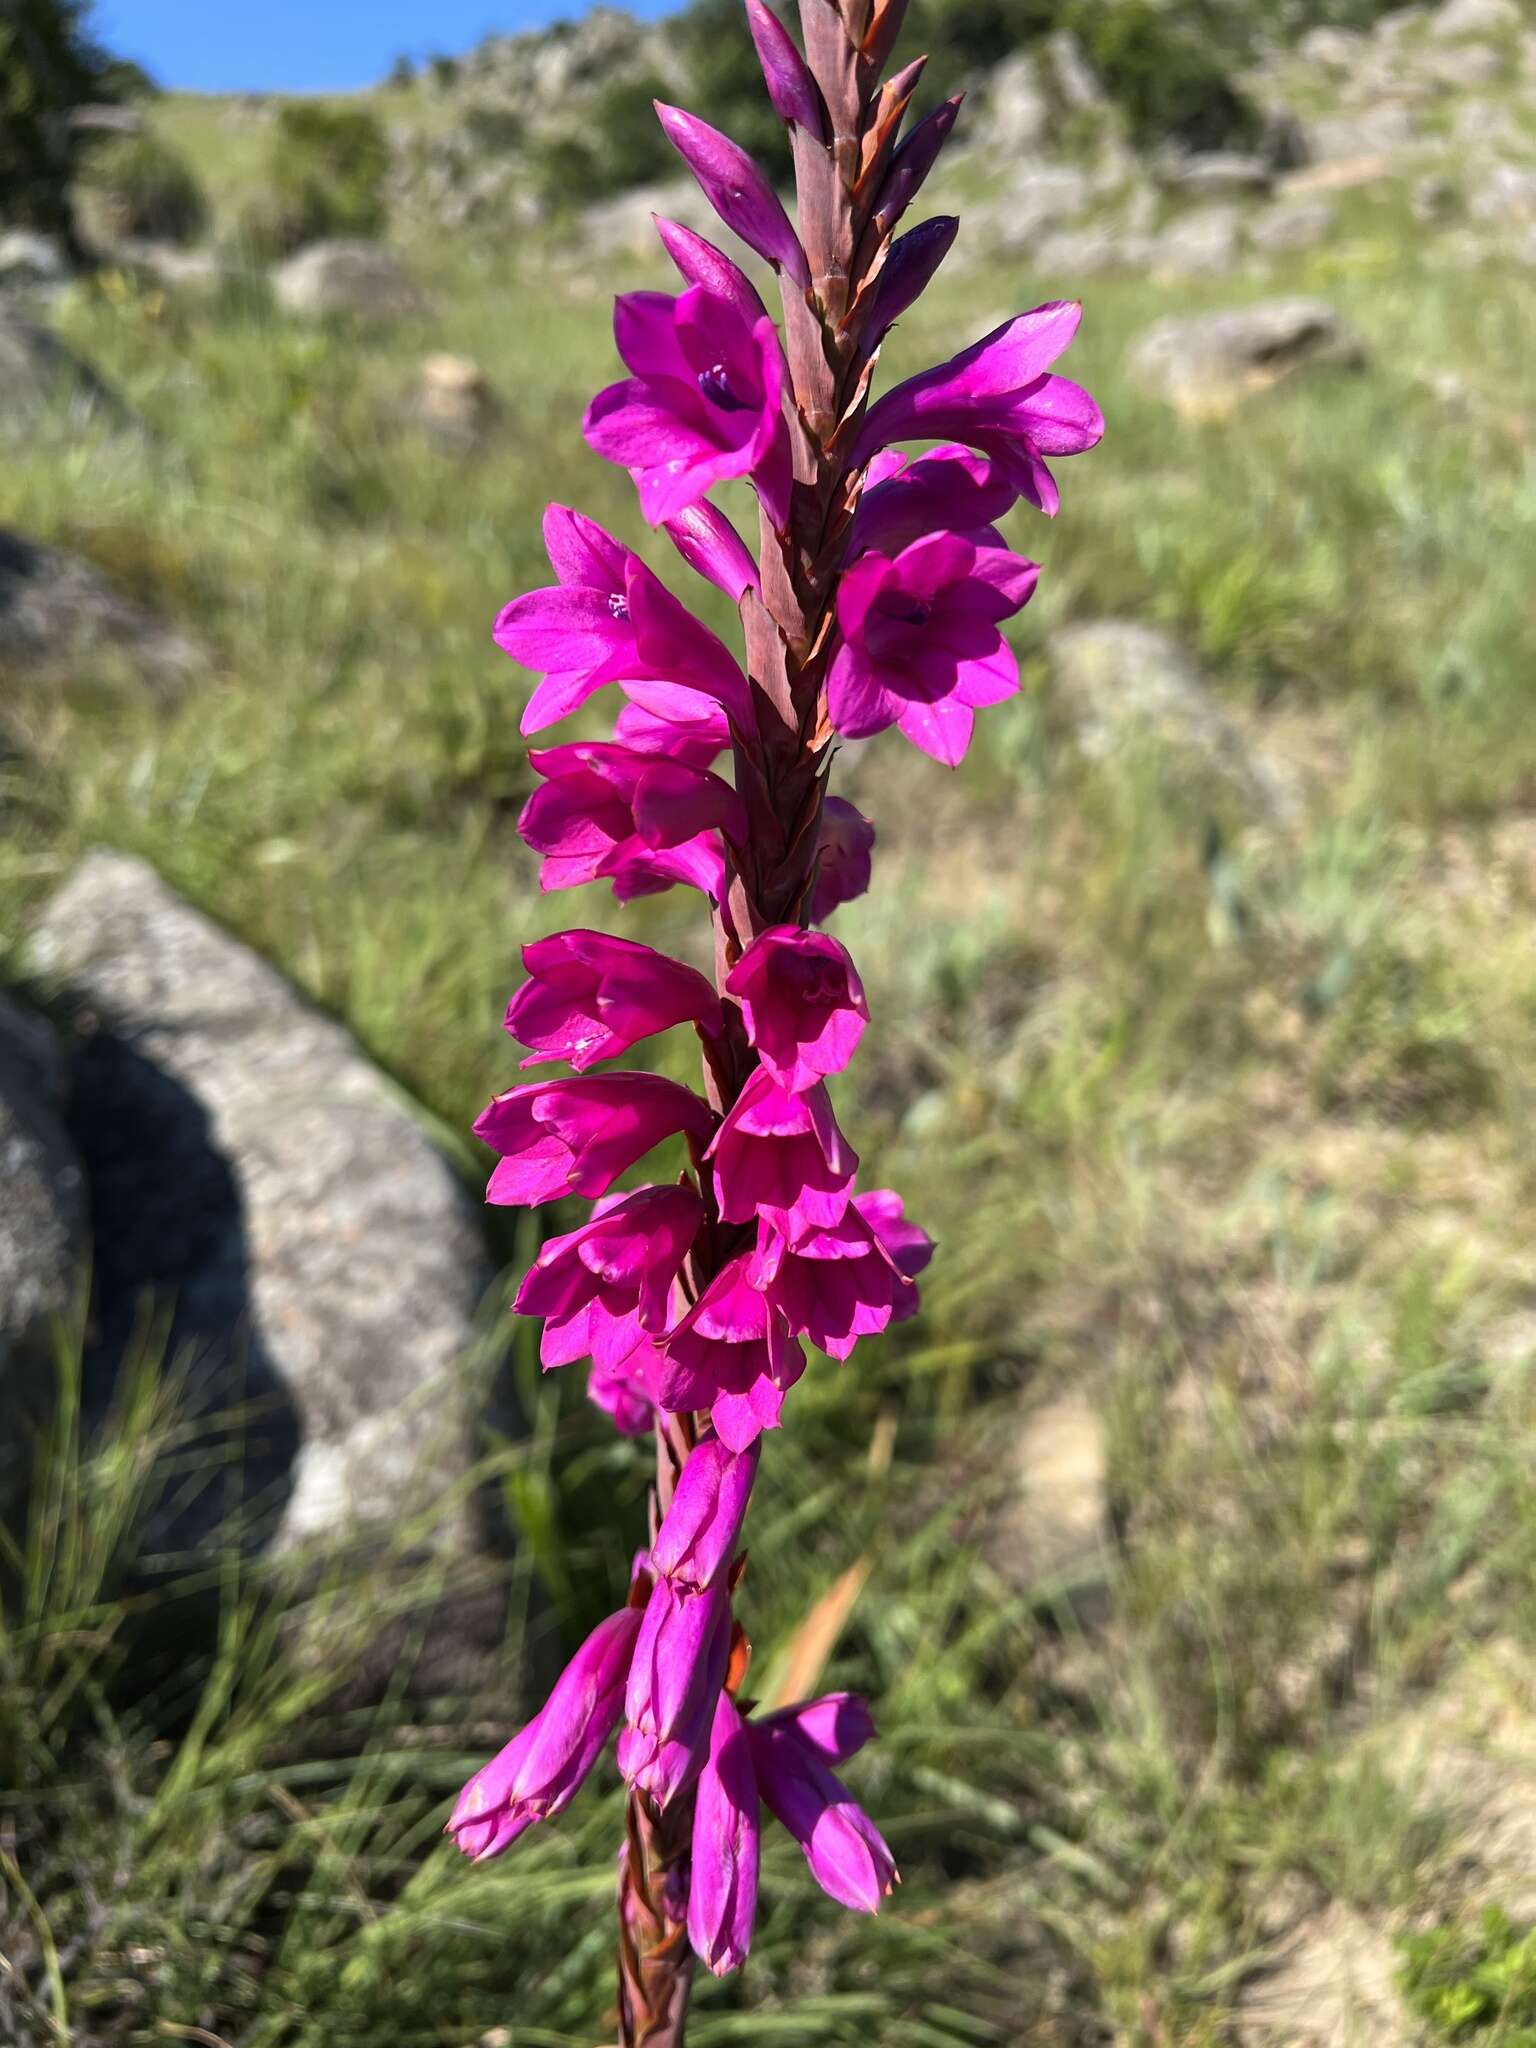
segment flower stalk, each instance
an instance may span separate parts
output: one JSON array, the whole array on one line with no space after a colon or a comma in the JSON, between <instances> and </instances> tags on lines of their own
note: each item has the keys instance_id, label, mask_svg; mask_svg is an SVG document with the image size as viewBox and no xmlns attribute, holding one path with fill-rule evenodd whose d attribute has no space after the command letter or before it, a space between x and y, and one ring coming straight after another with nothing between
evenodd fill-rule
<instances>
[{"instance_id":1,"label":"flower stalk","mask_svg":"<svg viewBox=\"0 0 1536 2048\"><path fill-rule=\"evenodd\" d=\"M828 786L836 739L896 730L943 764L964 758L978 712L1018 690L1018 668L1001 628L1031 597L1039 573L996 526L1020 499L1054 515L1058 493L1047 460L1092 447L1103 427L1089 394L1049 370L1076 330L1078 307L1055 303L1023 315L871 402L882 340L943 264L959 224L943 215L897 232L955 124L957 98L908 125L923 58L884 78L907 0L799 0L799 42L763 0L744 0L767 91L792 140L794 215L747 153L693 112L657 104L660 123L722 221L777 273L779 323L734 259L692 228L656 223L683 289L621 295L613 327L627 376L595 396L584 419L588 445L632 474L643 515L668 535L684 564L738 606L742 661L626 546L578 512L552 505L543 528L556 584L514 600L496 622L497 643L538 676L522 729L542 733L611 684L624 696L611 740L572 739L529 756L541 783L519 821L548 891L606 880L620 903L681 884L702 893L713 925L714 983L645 946L582 928L531 944L506 1026L537 1064L563 1058L577 1078L526 1082L495 1099L475 1127L500 1157L487 1194L494 1203L591 1198L587 1220L543 1245L516 1307L542 1317L545 1367L590 1360L588 1394L626 1434L652 1430L657 1461L649 1548L637 1558L627 1606L583 1645L540 1714L467 1785L449 1827L469 1854L492 1855L567 1803L618 1723L617 1764L629 1787L619 1877L619 2036L623 2048L681 2048L696 1959L718 1975L741 1966L750 1948L764 1810L798 1840L820 1887L850 1910L875 1911L897 1880L890 1848L833 1771L873 1734L865 1705L846 1693L761 1714L744 1691L751 1650L733 1607L745 1560L738 1548L761 1447L805 1368L804 1338L835 1361L917 1310L916 1278L934 1249L890 1189L858 1190L856 1154L837 1122L831 1091L871 1021L855 962L821 923L870 884L874 826ZM678 1024L692 1025L702 1052L702 1095L644 1072L587 1071ZM750 481L759 509L755 552L708 496L734 478ZM617 1185L655 1146L683 1140L690 1168L669 1183ZM941 442L913 459L896 444Z\"/></svg>"}]
</instances>

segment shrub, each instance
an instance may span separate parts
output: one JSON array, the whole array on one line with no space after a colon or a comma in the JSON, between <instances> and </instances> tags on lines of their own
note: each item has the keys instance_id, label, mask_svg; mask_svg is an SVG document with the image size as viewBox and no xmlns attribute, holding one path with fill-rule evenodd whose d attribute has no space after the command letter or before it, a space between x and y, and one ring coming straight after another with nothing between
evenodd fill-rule
<instances>
[{"instance_id":1,"label":"shrub","mask_svg":"<svg viewBox=\"0 0 1536 2048\"><path fill-rule=\"evenodd\" d=\"M109 60L84 30L85 8L75 0L8 0L0 17L0 218L57 234L73 247L75 241L70 189L82 140L70 128L69 115L76 106L113 97L114 85Z\"/></svg>"},{"instance_id":2,"label":"shrub","mask_svg":"<svg viewBox=\"0 0 1536 2048\"><path fill-rule=\"evenodd\" d=\"M1151 148L1171 140L1195 149L1209 149L1256 140L1261 123L1256 109L1234 85L1213 37L1148 0L1077 0L1068 13L1068 24L1082 41L1090 62L1125 115L1133 139L1140 147Z\"/></svg>"},{"instance_id":3,"label":"shrub","mask_svg":"<svg viewBox=\"0 0 1536 2048\"><path fill-rule=\"evenodd\" d=\"M243 238L258 254L285 256L306 243L334 236L368 238L381 234L386 220L385 183L389 166L389 145L376 116L363 109L301 104L281 108L274 135L268 191L249 206L241 222Z\"/></svg>"},{"instance_id":4,"label":"shrub","mask_svg":"<svg viewBox=\"0 0 1536 2048\"><path fill-rule=\"evenodd\" d=\"M652 75L614 82L597 95L581 125L583 133L557 136L540 145L537 155L539 181L545 201L556 208L587 203L668 176L679 165L656 120L653 101L670 97L665 83Z\"/></svg>"},{"instance_id":5,"label":"shrub","mask_svg":"<svg viewBox=\"0 0 1536 2048\"><path fill-rule=\"evenodd\" d=\"M189 165L179 152L153 134L109 138L91 152L83 179L108 232L116 238L138 238L183 242L193 241L207 229L208 211L203 192Z\"/></svg>"}]
</instances>

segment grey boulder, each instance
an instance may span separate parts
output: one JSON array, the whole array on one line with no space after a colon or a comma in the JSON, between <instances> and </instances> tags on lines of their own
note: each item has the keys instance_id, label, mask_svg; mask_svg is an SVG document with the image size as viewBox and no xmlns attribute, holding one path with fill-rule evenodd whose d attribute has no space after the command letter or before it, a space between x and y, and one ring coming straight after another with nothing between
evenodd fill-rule
<instances>
[{"instance_id":1,"label":"grey boulder","mask_svg":"<svg viewBox=\"0 0 1536 2048\"><path fill-rule=\"evenodd\" d=\"M0 1509L12 1502L23 1473L28 1429L45 1411L53 1381L53 1337L57 1320L70 1312L79 1279L85 1234L86 1200L82 1166L61 1119L64 1069L52 1034L43 1022L0 992L0 1410L6 1418L0 1433Z\"/></svg>"},{"instance_id":2,"label":"grey boulder","mask_svg":"<svg viewBox=\"0 0 1536 2048\"><path fill-rule=\"evenodd\" d=\"M30 436L49 427L70 433L86 426L115 432L130 430L137 424L128 408L86 362L72 352L47 328L14 312L0 311L0 438Z\"/></svg>"},{"instance_id":3,"label":"grey boulder","mask_svg":"<svg viewBox=\"0 0 1536 2048\"><path fill-rule=\"evenodd\" d=\"M73 1067L74 1122L90 1179L101 1369L107 1372L149 1299L174 1305L171 1347L192 1365L202 1407L246 1412L243 1513L261 1545L281 1554L323 1539L395 1528L463 1484L475 1454L477 1309L491 1276L475 1201L407 1106L339 1025L311 1008L270 965L175 895L142 861L100 851L87 857L48 906L33 939L37 965L68 993L84 1024ZM217 1532L207 1505L179 1527L169 1548L192 1548ZM469 1542L466 1502L435 1530L449 1550Z\"/></svg>"},{"instance_id":4,"label":"grey boulder","mask_svg":"<svg viewBox=\"0 0 1536 2048\"><path fill-rule=\"evenodd\" d=\"M335 240L312 244L285 262L272 275L273 292L279 307L292 315L309 318L349 317L364 322L385 322L428 311L426 296L395 253L378 242Z\"/></svg>"},{"instance_id":5,"label":"grey boulder","mask_svg":"<svg viewBox=\"0 0 1536 2048\"><path fill-rule=\"evenodd\" d=\"M1359 368L1367 359L1363 343L1330 304L1311 298L1281 298L1189 317L1174 316L1154 323L1132 346L1128 363L1133 380L1143 389L1166 400L1187 417L1222 417L1249 395L1266 390L1301 371L1326 367Z\"/></svg>"},{"instance_id":6,"label":"grey boulder","mask_svg":"<svg viewBox=\"0 0 1536 2048\"><path fill-rule=\"evenodd\" d=\"M114 667L126 666L153 685L169 687L180 683L199 666L200 654L192 641L151 612L124 596L93 566L69 554L39 545L0 527L0 673L61 668L98 657Z\"/></svg>"}]
</instances>

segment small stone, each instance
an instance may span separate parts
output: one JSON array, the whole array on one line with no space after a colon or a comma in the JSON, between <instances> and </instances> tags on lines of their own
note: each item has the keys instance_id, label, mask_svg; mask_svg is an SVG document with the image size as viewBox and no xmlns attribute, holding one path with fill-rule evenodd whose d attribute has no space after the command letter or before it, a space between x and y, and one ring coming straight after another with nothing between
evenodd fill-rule
<instances>
[{"instance_id":1,"label":"small stone","mask_svg":"<svg viewBox=\"0 0 1536 2048\"><path fill-rule=\"evenodd\" d=\"M1155 277L1173 280L1196 276L1225 274L1235 266L1241 234L1241 216L1234 205L1213 205L1191 212L1165 229L1152 245L1151 262Z\"/></svg>"},{"instance_id":2,"label":"small stone","mask_svg":"<svg viewBox=\"0 0 1536 2048\"><path fill-rule=\"evenodd\" d=\"M1520 223L1536 221L1536 166L1501 162L1491 170L1469 199L1468 212L1474 220L1497 223Z\"/></svg>"},{"instance_id":3,"label":"small stone","mask_svg":"<svg viewBox=\"0 0 1536 2048\"><path fill-rule=\"evenodd\" d=\"M42 1021L0 991L0 1299L0 1405L7 1422L0 1434L0 1513L13 1506L26 1481L22 1459L28 1427L45 1413L54 1389L53 1327L73 1309L85 1248L86 1199L83 1167L62 1123L63 1065L51 1032Z\"/></svg>"},{"instance_id":4,"label":"small stone","mask_svg":"<svg viewBox=\"0 0 1536 2048\"><path fill-rule=\"evenodd\" d=\"M1009 1455L1009 1470L1016 1476L1017 1495L1000 1519L992 1554L1000 1569L1013 1582L1040 1594L1102 1587L1109 1555L1106 1447L1102 1420L1084 1397L1070 1393L1024 1416Z\"/></svg>"},{"instance_id":5,"label":"small stone","mask_svg":"<svg viewBox=\"0 0 1536 2048\"><path fill-rule=\"evenodd\" d=\"M87 427L103 427L113 431L129 431L136 425L127 407L86 362L71 351L48 328L14 313L0 313L0 439L9 434L34 435L49 428L68 433Z\"/></svg>"},{"instance_id":6,"label":"small stone","mask_svg":"<svg viewBox=\"0 0 1536 2048\"><path fill-rule=\"evenodd\" d=\"M368 322L383 322L426 312L426 298L395 252L376 242L335 240L313 244L282 264L273 275L273 292L282 310L301 317L318 318L345 316Z\"/></svg>"},{"instance_id":7,"label":"small stone","mask_svg":"<svg viewBox=\"0 0 1536 2048\"><path fill-rule=\"evenodd\" d=\"M92 565L64 552L38 545L0 528L0 675L28 670L57 671L91 657L111 666L126 665L151 685L170 690L184 681L200 666L202 657L194 642L159 617L123 595Z\"/></svg>"},{"instance_id":8,"label":"small stone","mask_svg":"<svg viewBox=\"0 0 1536 2048\"><path fill-rule=\"evenodd\" d=\"M1088 175L1073 166L1045 164L1026 168L1002 193L974 209L968 221L977 241L993 253L1030 255L1042 234L1081 213L1091 197Z\"/></svg>"},{"instance_id":9,"label":"small stone","mask_svg":"<svg viewBox=\"0 0 1536 2048\"><path fill-rule=\"evenodd\" d=\"M1030 50L1020 50L1005 58L989 75L982 119L985 125L985 146L990 156L1011 157L1037 151L1048 138L1053 110L1041 78L1040 67Z\"/></svg>"},{"instance_id":10,"label":"small stone","mask_svg":"<svg viewBox=\"0 0 1536 2048\"><path fill-rule=\"evenodd\" d=\"M1238 2001L1237 2031L1244 2048L1355 2048L1405 2048L1412 2032L1396 1990L1397 1955L1386 1932L1345 1905L1337 1902L1295 1928L1268 1966L1244 1985Z\"/></svg>"},{"instance_id":11,"label":"small stone","mask_svg":"<svg viewBox=\"0 0 1536 2048\"><path fill-rule=\"evenodd\" d=\"M1291 253L1310 248L1326 240L1332 231L1337 217L1336 208L1325 198L1285 202L1261 214L1249 227L1249 239L1254 248L1270 254Z\"/></svg>"},{"instance_id":12,"label":"small stone","mask_svg":"<svg viewBox=\"0 0 1536 2048\"><path fill-rule=\"evenodd\" d=\"M1048 646L1056 686L1076 716L1079 746L1090 759L1102 759L1138 737L1150 737L1203 761L1267 817L1287 821L1301 801L1290 777L1246 738L1237 723L1211 695L1189 653L1169 634L1134 621L1104 620L1060 628Z\"/></svg>"},{"instance_id":13,"label":"small stone","mask_svg":"<svg viewBox=\"0 0 1536 2048\"><path fill-rule=\"evenodd\" d=\"M1358 32L1330 26L1320 26L1307 32L1297 43L1297 54L1306 64L1336 71L1347 71L1353 68L1365 47L1365 39Z\"/></svg>"},{"instance_id":14,"label":"small stone","mask_svg":"<svg viewBox=\"0 0 1536 2048\"><path fill-rule=\"evenodd\" d=\"M1305 125L1306 154L1312 163L1351 162L1363 155L1394 157L1414 145L1418 134L1418 123L1413 108L1401 100L1389 100L1343 113L1319 118Z\"/></svg>"},{"instance_id":15,"label":"small stone","mask_svg":"<svg viewBox=\"0 0 1536 2048\"><path fill-rule=\"evenodd\" d=\"M500 415L500 404L482 367L468 357L441 352L427 357L421 364L410 408L418 422L439 440L458 446L471 446L481 440Z\"/></svg>"},{"instance_id":16,"label":"small stone","mask_svg":"<svg viewBox=\"0 0 1536 2048\"><path fill-rule=\"evenodd\" d=\"M1239 196L1267 191L1274 180L1270 164L1262 156L1222 151L1199 153L1179 160L1165 173L1163 181L1169 188L1186 195L1207 198Z\"/></svg>"},{"instance_id":17,"label":"small stone","mask_svg":"<svg viewBox=\"0 0 1536 2048\"><path fill-rule=\"evenodd\" d=\"M4 288L60 284L69 278L71 267L62 243L54 237L24 228L0 233L0 288Z\"/></svg>"},{"instance_id":18,"label":"small stone","mask_svg":"<svg viewBox=\"0 0 1536 2048\"><path fill-rule=\"evenodd\" d=\"M1128 365L1135 381L1189 417L1222 417L1243 399L1307 369L1362 367L1367 355L1361 341L1327 302L1299 297L1259 302L1229 311L1166 319L1153 324L1132 347Z\"/></svg>"},{"instance_id":19,"label":"small stone","mask_svg":"<svg viewBox=\"0 0 1536 2048\"><path fill-rule=\"evenodd\" d=\"M1439 41L1454 41L1462 38L1517 33L1522 25L1522 13L1515 0L1444 0L1429 19L1429 35Z\"/></svg>"}]
</instances>

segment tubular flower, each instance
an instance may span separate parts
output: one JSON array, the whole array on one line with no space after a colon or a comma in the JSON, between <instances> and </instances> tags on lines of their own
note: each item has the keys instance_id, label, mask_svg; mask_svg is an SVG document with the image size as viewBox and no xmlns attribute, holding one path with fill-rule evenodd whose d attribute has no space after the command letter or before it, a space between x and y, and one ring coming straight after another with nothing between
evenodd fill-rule
<instances>
[{"instance_id":1,"label":"tubular flower","mask_svg":"<svg viewBox=\"0 0 1536 2048\"><path fill-rule=\"evenodd\" d=\"M750 328L734 306L697 284L676 298L656 292L636 292L619 298L615 319L616 342L632 377L602 391L587 410L586 438L596 452L636 473L642 512L654 525L676 518L700 501L715 483L749 474L779 504L788 486L788 439L782 418L783 364L776 329L766 317Z\"/></svg>"},{"instance_id":2,"label":"tubular flower","mask_svg":"<svg viewBox=\"0 0 1536 2048\"><path fill-rule=\"evenodd\" d=\"M895 725L919 748L950 767L958 764L969 746L976 709L1002 700L1018 691L1018 664L999 627L1028 601L1038 578L1038 566L1001 547L978 545L968 536L949 532L929 534L893 558L872 551L859 557L845 573L837 601L842 641L828 677L828 708L834 724L846 737L864 737Z\"/></svg>"},{"instance_id":3,"label":"tubular flower","mask_svg":"<svg viewBox=\"0 0 1536 2048\"><path fill-rule=\"evenodd\" d=\"M518 822L518 832L531 849L544 855L539 886L547 892L607 878L620 901L663 890L682 880L713 895L721 887L723 856L716 828L743 832L741 804L731 786L699 767L610 743L578 742L530 752L529 763L546 783L527 800Z\"/></svg>"},{"instance_id":4,"label":"tubular flower","mask_svg":"<svg viewBox=\"0 0 1536 2048\"><path fill-rule=\"evenodd\" d=\"M533 1049L523 1068L554 1058L563 1059L579 1072L628 1051L635 1043L679 1023L690 1022L714 1036L722 1029L720 1002L713 988L700 973L640 943L580 928L525 945L522 960L530 977L508 1006L505 1029L522 1044Z\"/></svg>"},{"instance_id":5,"label":"tubular flower","mask_svg":"<svg viewBox=\"0 0 1536 2048\"><path fill-rule=\"evenodd\" d=\"M1007 322L946 363L906 381L878 401L866 415L851 456L856 465L896 442L914 439L955 439L995 457L1022 496L1051 516L1059 509L1059 494L1045 457L1080 454L1102 438L1103 420L1097 405L1081 387L1046 371L1073 339L1082 313L1079 304L1056 301Z\"/></svg>"},{"instance_id":6,"label":"tubular flower","mask_svg":"<svg viewBox=\"0 0 1536 2048\"><path fill-rule=\"evenodd\" d=\"M543 537L558 583L514 599L498 616L493 636L498 646L522 665L544 675L525 707L520 727L525 734L535 733L567 716L607 683L672 682L696 689L747 728L753 716L746 679L723 643L689 612L644 563L595 522L566 507L552 504L546 511Z\"/></svg>"},{"instance_id":7,"label":"tubular flower","mask_svg":"<svg viewBox=\"0 0 1536 2048\"><path fill-rule=\"evenodd\" d=\"M447 1826L459 1848L477 1862L500 1855L530 1826L563 1810L585 1779L621 1717L631 1659L643 1620L640 1608L627 1607L600 1623L569 1662L539 1714L463 1787Z\"/></svg>"},{"instance_id":8,"label":"tubular flower","mask_svg":"<svg viewBox=\"0 0 1536 2048\"><path fill-rule=\"evenodd\" d=\"M638 1333L666 1328L673 1283L704 1219L703 1206L692 1185L646 1188L599 1205L591 1219L573 1232L546 1241L520 1287L514 1305L517 1313L545 1318L540 1358L546 1367L564 1364L602 1348L613 1358L612 1330L633 1315Z\"/></svg>"},{"instance_id":9,"label":"tubular flower","mask_svg":"<svg viewBox=\"0 0 1536 2048\"><path fill-rule=\"evenodd\" d=\"M707 1104L683 1087L654 1075L623 1072L577 1079L528 1083L495 1098L475 1123L475 1134L502 1156L488 1186L487 1200L496 1205L530 1205L574 1194L595 1198L606 1193L616 1178L665 1139L682 1132L701 1142L714 1124Z\"/></svg>"},{"instance_id":10,"label":"tubular flower","mask_svg":"<svg viewBox=\"0 0 1536 2048\"><path fill-rule=\"evenodd\" d=\"M870 1016L861 982L845 949L832 936L779 925L759 934L726 977L725 990L740 1002L748 1035L764 1066L786 1090L803 1091L848 1066Z\"/></svg>"},{"instance_id":11,"label":"tubular flower","mask_svg":"<svg viewBox=\"0 0 1536 2048\"><path fill-rule=\"evenodd\" d=\"M591 1213L538 1252L516 1306L541 1318L545 1365L588 1359L587 1395L624 1435L652 1435L651 1537L627 1607L584 1645L540 1716L467 1786L449 1826L470 1854L491 1855L568 1800L619 1719L618 1767L629 1787L619 1878L619 2048L677 2048L695 1956L717 1974L739 1967L751 1946L764 1806L798 1842L819 1885L848 1908L874 1912L896 1881L890 1848L833 1772L873 1734L867 1706L845 1693L757 1715L741 1695L750 1647L734 1616L750 1497L767 1433L783 1426L811 1344L840 1362L912 1316L933 1245L889 1188L856 1192L857 1161L828 1094L870 1028L870 1006L849 951L819 926L871 886L875 825L829 785L840 736L864 739L891 728L950 766L964 757L979 713L1019 688L1005 626L1031 597L1039 571L999 530L1019 506L1058 511L1051 461L1092 447L1104 427L1093 398L1053 369L1077 329L1076 304L1041 305L882 395L876 387L881 340L930 283L959 232L950 215L901 225L957 123L959 97L908 123L923 59L887 72L906 0L803 0L798 41L768 0L742 0L770 104L787 129L795 163L795 219L747 152L693 112L658 105L658 119L722 221L778 273L779 321L739 263L690 226L655 222L682 289L621 295L613 328L627 376L596 395L584 418L587 443L634 478L642 517L666 533L685 571L737 609L739 657L623 542L573 509L551 506L544 527L556 584L513 600L496 623L498 644L538 676L522 724L535 734L615 684L622 698L610 735L532 751L537 786L518 823L547 891L603 881L621 903L686 883L705 898L696 966L585 928L532 941L506 1026L535 1062L563 1058L574 1073L498 1095L475 1126L498 1158L487 1199L515 1205L587 1197ZM703 1093L649 1073L586 1071L679 1024L698 1034ZM710 495L734 480L757 493L755 550ZM676 1140L676 1180L621 1187L655 1146Z\"/></svg>"},{"instance_id":12,"label":"tubular flower","mask_svg":"<svg viewBox=\"0 0 1536 2048\"><path fill-rule=\"evenodd\" d=\"M791 1242L840 1221L848 1205L858 1160L837 1125L826 1090L820 1083L802 1094L789 1091L763 1066L749 1078L705 1154L714 1161L716 1193L722 1220L741 1224L761 1218Z\"/></svg>"},{"instance_id":13,"label":"tubular flower","mask_svg":"<svg viewBox=\"0 0 1536 2048\"><path fill-rule=\"evenodd\" d=\"M661 1408L673 1413L707 1411L720 1440L732 1451L745 1451L764 1430L778 1428L785 1396L804 1371L804 1358L782 1315L750 1279L745 1255L728 1263L666 1339L658 1397Z\"/></svg>"}]
</instances>

